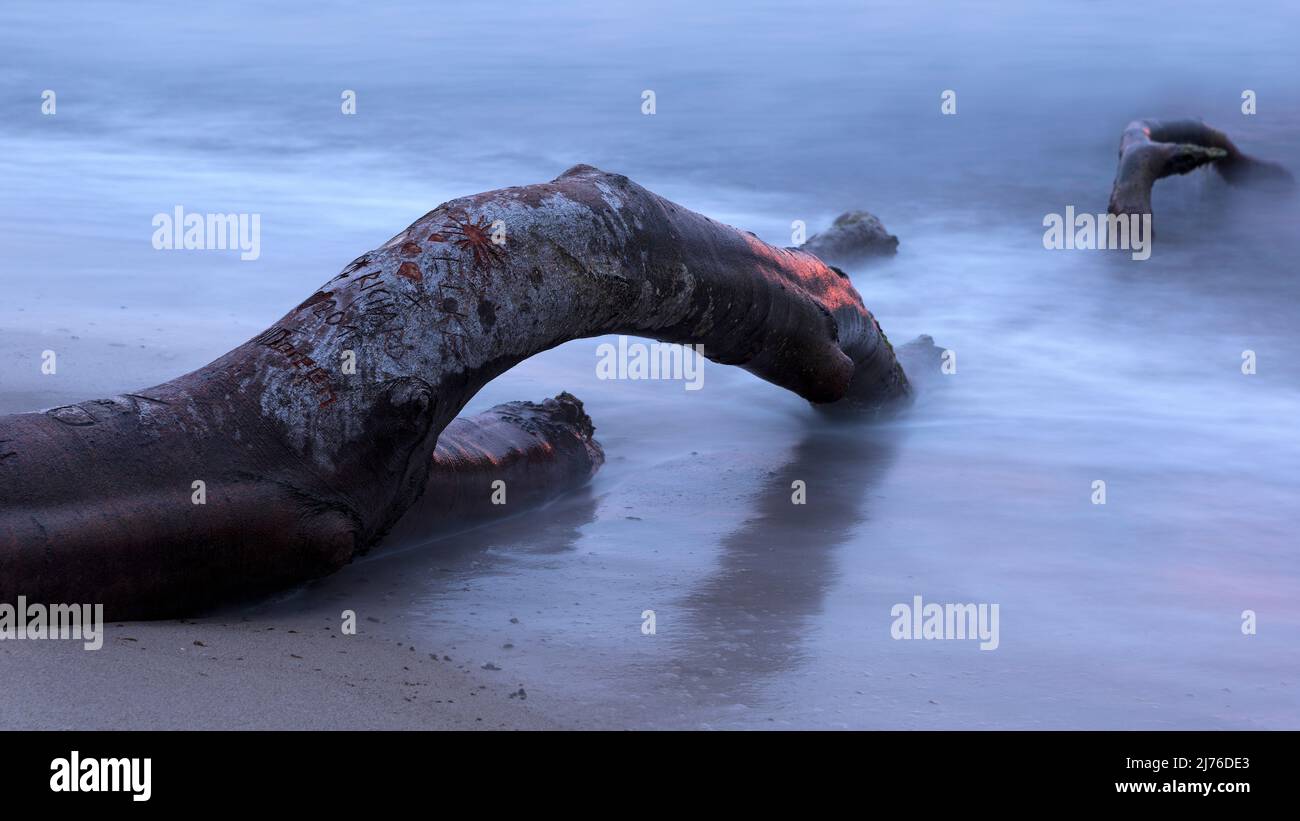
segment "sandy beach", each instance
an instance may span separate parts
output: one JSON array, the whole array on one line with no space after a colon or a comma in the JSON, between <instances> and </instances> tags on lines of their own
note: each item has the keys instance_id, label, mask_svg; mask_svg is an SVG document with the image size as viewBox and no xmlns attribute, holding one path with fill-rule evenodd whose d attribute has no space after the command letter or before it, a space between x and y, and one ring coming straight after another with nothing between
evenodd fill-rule
<instances>
[{"instance_id":1,"label":"sandy beach","mask_svg":"<svg viewBox=\"0 0 1300 821\"><path fill-rule=\"evenodd\" d=\"M534 707L538 699L523 683L481 668L449 645L444 654L418 652L383 625L360 619L357 635L342 635L338 619L289 617L253 620L204 619L191 621L109 624L103 649L85 652L78 642L29 640L0 642L0 668L11 686L0 704L0 729L301 729L429 729L446 730L509 729L556 729L561 726Z\"/></svg>"}]
</instances>

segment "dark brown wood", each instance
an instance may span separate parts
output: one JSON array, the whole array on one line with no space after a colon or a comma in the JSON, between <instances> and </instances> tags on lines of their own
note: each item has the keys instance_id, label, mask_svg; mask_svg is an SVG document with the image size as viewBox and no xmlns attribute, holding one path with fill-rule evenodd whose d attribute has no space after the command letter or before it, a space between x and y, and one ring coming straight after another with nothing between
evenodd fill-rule
<instances>
[{"instance_id":1,"label":"dark brown wood","mask_svg":"<svg viewBox=\"0 0 1300 821\"><path fill-rule=\"evenodd\" d=\"M1157 180L1175 174L1184 174L1210 163L1230 185L1244 185L1261 183L1286 186L1295 184L1292 174L1281 165L1247 156L1222 132L1196 120L1143 120L1132 121L1125 129L1121 138L1118 169L1107 208L1111 214L1151 214L1152 187Z\"/></svg>"},{"instance_id":2,"label":"dark brown wood","mask_svg":"<svg viewBox=\"0 0 1300 821\"><path fill-rule=\"evenodd\" d=\"M0 461L0 601L98 602L110 619L172 615L333 571L377 542L421 496L430 480L440 435L482 386L523 359L572 339L617 332L703 346L708 359L744 368L815 403L839 403L870 414L909 394L908 384L890 346L847 277L809 253L778 248L670 202L618 175L579 165L552 182L485 193L443 204L379 248L360 257L265 332L195 372L134 394L0 419L7 457ZM206 505L191 504L192 481L206 482ZM349 356L357 362L354 375L342 372Z\"/></svg>"}]
</instances>

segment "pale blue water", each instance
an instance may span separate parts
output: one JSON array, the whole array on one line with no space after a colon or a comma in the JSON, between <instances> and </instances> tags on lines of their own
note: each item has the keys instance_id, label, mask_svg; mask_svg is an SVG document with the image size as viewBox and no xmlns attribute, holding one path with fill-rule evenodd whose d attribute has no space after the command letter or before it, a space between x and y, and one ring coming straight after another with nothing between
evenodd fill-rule
<instances>
[{"instance_id":1,"label":"pale blue water","mask_svg":"<svg viewBox=\"0 0 1300 821\"><path fill-rule=\"evenodd\" d=\"M1206 173L1159 183L1155 205L1160 232L1152 259L1042 249L1042 217L1051 211L1105 209L1120 129L1135 116L1204 116L1250 151L1300 169L1300 12L1290 2L1234 5L1230 27L1214 4L858 3L669 3L633 12L604 3L398 4L387 9L323 3L214 5L9 3L0 9L0 282L0 411L28 410L155 383L205 363L263 328L349 261L451 196L548 179L579 161L618 171L683 204L786 245L793 219L817 231L845 208L868 208L902 239L898 258L853 271L857 286L895 343L925 332L958 353L958 373L941 379L905 418L866 429L831 428L796 398L739 372L712 365L696 394L678 384L598 381L594 339L540 355L489 386L471 407L571 390L586 401L610 460L590 488L531 514L421 548L381 553L271 607L365 609L431 650L448 648L473 665L492 662L562 720L597 726L968 727L1300 727L1300 559L1297 555L1300 207L1227 188ZM1001 647L983 653L971 642L902 642L889 639L890 608L920 593L927 601L1000 603ZM190 210L262 214L262 257L152 250L150 218L179 204ZM58 376L39 375L41 350L60 352ZM40 116L40 91L58 92L58 115ZM939 115L942 90L958 91L958 115ZM358 115L339 114L341 90L357 90ZM808 482L808 506L788 503L793 479ZM1259 114L1242 115L1240 93L1257 91ZM1258 635L1240 633L1244 609L1258 613ZM1090 504L1093 480L1107 481L1107 505ZM657 114L640 114L642 90L657 92ZM1257 352L1258 374L1239 372L1244 349ZM640 633L644 609L656 610L657 635Z\"/></svg>"}]
</instances>

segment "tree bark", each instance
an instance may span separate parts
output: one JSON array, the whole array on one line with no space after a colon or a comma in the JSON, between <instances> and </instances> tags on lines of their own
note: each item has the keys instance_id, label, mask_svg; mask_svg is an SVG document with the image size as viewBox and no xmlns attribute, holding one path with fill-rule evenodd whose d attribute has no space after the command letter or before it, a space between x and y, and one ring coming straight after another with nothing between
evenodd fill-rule
<instances>
[{"instance_id":1,"label":"tree bark","mask_svg":"<svg viewBox=\"0 0 1300 821\"><path fill-rule=\"evenodd\" d=\"M1295 183L1291 173L1281 165L1247 156L1222 132L1196 120L1135 120L1127 126L1121 137L1118 167L1108 206L1110 214L1151 214L1152 187L1157 180L1175 174L1185 174L1203 165L1212 163L1225 181L1232 185L1267 183L1288 186Z\"/></svg>"},{"instance_id":2,"label":"tree bark","mask_svg":"<svg viewBox=\"0 0 1300 821\"><path fill-rule=\"evenodd\" d=\"M701 344L709 360L736 365L816 403L841 402L867 414L909 394L908 384L884 335L845 275L805 252L777 248L663 199L621 176L578 165L552 182L485 193L443 204L378 249L361 256L268 330L195 372L134 394L0 419L0 601L101 602L109 619L176 615L222 600L329 573L378 541L420 497L430 478L439 437L479 388L520 361L569 340L611 333L635 334L673 343ZM195 481L205 482L206 504L192 504Z\"/></svg>"},{"instance_id":3,"label":"tree bark","mask_svg":"<svg viewBox=\"0 0 1300 821\"><path fill-rule=\"evenodd\" d=\"M385 545L411 545L477 522L529 510L588 481L604 462L604 451L594 437L594 426L577 397L565 393L541 403L509 402L472 417L458 417L439 435L434 455L434 467L422 496L404 513L385 538Z\"/></svg>"}]
</instances>

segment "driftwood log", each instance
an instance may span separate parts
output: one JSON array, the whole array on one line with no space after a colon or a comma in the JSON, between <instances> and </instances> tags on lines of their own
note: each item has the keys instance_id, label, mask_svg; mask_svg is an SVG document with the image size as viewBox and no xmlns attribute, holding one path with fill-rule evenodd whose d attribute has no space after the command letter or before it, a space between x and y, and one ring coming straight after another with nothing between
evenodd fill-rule
<instances>
[{"instance_id":1,"label":"driftwood log","mask_svg":"<svg viewBox=\"0 0 1300 821\"><path fill-rule=\"evenodd\" d=\"M1121 136L1118 168L1107 208L1111 214L1151 214L1152 189L1156 181L1167 176L1186 173L1211 163L1227 183L1236 186L1258 184L1289 186L1294 185L1294 178L1284 166L1245 155L1224 133L1197 120L1143 120L1131 121Z\"/></svg>"},{"instance_id":2,"label":"driftwood log","mask_svg":"<svg viewBox=\"0 0 1300 821\"><path fill-rule=\"evenodd\" d=\"M453 512L469 496L489 497L487 477L587 477L600 460L585 413L570 397L522 414L506 410L459 425L452 421L480 387L522 360L569 340L617 332L701 346L711 361L736 365L816 403L838 403L869 414L910 393L888 341L846 276L809 253L775 247L660 198L622 176L579 165L549 183L499 190L445 203L375 251L358 258L268 330L195 372L133 394L0 419L0 601L103 603L109 620L175 615L331 572L377 542L431 486L430 515ZM532 460L506 458L521 438L537 440ZM205 482L206 503L194 505L195 481ZM576 447L553 448L556 436Z\"/></svg>"},{"instance_id":3,"label":"driftwood log","mask_svg":"<svg viewBox=\"0 0 1300 821\"><path fill-rule=\"evenodd\" d=\"M386 544L411 545L481 521L532 508L587 482L603 463L605 453L594 437L594 426L577 397L565 393L541 403L510 402L470 417L458 417L439 435L434 454L434 468L423 493L385 537ZM494 503L493 482L503 481L503 505Z\"/></svg>"}]
</instances>

